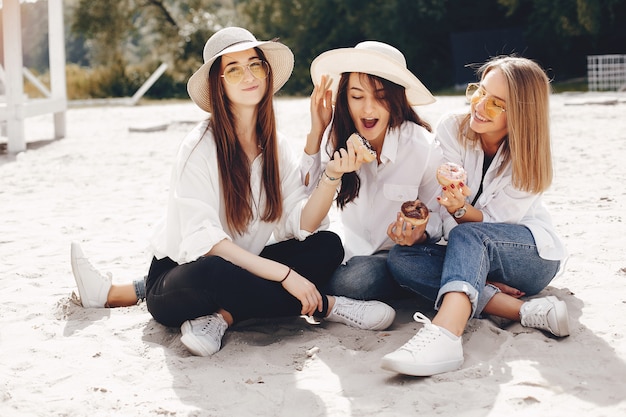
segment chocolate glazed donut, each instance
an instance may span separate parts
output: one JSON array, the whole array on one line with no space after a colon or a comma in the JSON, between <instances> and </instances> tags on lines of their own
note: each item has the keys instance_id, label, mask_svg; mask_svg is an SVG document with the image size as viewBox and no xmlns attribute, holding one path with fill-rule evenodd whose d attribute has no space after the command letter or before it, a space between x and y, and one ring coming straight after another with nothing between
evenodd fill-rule
<instances>
[{"instance_id":1,"label":"chocolate glazed donut","mask_svg":"<svg viewBox=\"0 0 626 417\"><path fill-rule=\"evenodd\" d=\"M377 155L376 151L373 149L371 145L367 140L357 133L353 133L348 139L348 141L351 141L356 150L361 146L363 146L367 149L364 155L364 161L367 163L374 161L376 159Z\"/></svg>"},{"instance_id":2,"label":"chocolate glazed donut","mask_svg":"<svg viewBox=\"0 0 626 417\"><path fill-rule=\"evenodd\" d=\"M429 215L429 211L427 206L418 199L412 201L407 201L402 204L401 209L401 213L404 220L409 223L415 226L423 224L427 222Z\"/></svg>"}]
</instances>

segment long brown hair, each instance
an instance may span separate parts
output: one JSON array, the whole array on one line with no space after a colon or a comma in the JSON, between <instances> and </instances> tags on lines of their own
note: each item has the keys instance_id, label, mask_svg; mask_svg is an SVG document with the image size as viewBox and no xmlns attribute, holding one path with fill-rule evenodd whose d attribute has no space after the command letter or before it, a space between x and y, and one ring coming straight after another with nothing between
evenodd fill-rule
<instances>
[{"instance_id":1,"label":"long brown hair","mask_svg":"<svg viewBox=\"0 0 626 417\"><path fill-rule=\"evenodd\" d=\"M477 70L482 80L493 69L499 69L507 81L508 99L506 104L507 132L503 145L503 162L498 173L502 172L510 162L512 166L512 181L514 186L521 190L533 193L540 193L546 190L552 182L553 174L549 120L549 109L550 81L541 67L530 59L512 56L503 56L490 59ZM470 114L461 121L460 140L479 141L481 137L469 128Z\"/></svg>"},{"instance_id":2,"label":"long brown hair","mask_svg":"<svg viewBox=\"0 0 626 417\"><path fill-rule=\"evenodd\" d=\"M377 100L390 114L388 129L396 128L406 121L414 122L432 132L431 126L421 119L408 102L404 87L380 77L369 74L359 73L359 77L363 83L369 85L371 91L378 91L382 85L383 92ZM331 155L340 148L346 148L346 143L349 136L357 131L354 123L350 115L348 104L348 88L350 73L343 73L339 81L334 115L326 151ZM360 190L360 178L356 172L343 174L341 187L336 200L339 208L343 209L345 205L357 198Z\"/></svg>"},{"instance_id":3,"label":"long brown hair","mask_svg":"<svg viewBox=\"0 0 626 417\"><path fill-rule=\"evenodd\" d=\"M223 87L221 75L221 57L218 57L210 68L208 80L210 88L210 98L213 109L209 123L217 148L217 157L228 228L239 234L244 234L254 215L250 177L250 166L248 159L237 138L232 107ZM278 220L282 215L282 198L277 143L276 122L273 104L273 79L271 66L270 73L266 80L266 92L257 107L256 133L263 158L262 168L265 209L260 215L263 221L270 222ZM261 60L266 61L264 54L259 48L255 48Z\"/></svg>"}]
</instances>

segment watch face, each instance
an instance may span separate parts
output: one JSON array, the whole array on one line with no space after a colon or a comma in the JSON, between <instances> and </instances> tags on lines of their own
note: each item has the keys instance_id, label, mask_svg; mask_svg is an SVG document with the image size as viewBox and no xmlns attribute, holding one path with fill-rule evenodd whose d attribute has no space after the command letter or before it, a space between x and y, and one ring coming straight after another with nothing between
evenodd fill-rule
<instances>
[{"instance_id":1,"label":"watch face","mask_svg":"<svg viewBox=\"0 0 626 417\"><path fill-rule=\"evenodd\" d=\"M462 207L454 212L453 216L456 218L460 218L464 216L466 212L466 211L465 207Z\"/></svg>"}]
</instances>

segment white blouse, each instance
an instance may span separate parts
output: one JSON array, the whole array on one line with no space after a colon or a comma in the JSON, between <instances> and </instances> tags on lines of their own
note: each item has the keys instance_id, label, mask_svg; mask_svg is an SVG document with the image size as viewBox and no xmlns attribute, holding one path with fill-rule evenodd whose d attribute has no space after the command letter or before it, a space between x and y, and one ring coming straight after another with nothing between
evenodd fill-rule
<instances>
[{"instance_id":1,"label":"white blouse","mask_svg":"<svg viewBox=\"0 0 626 417\"><path fill-rule=\"evenodd\" d=\"M566 248L556 233L552 224L551 218L542 201L542 195L523 191L515 188L512 183L512 167L510 162L501 175L496 174L502 163L502 146L496 154L484 177L483 184L483 190L474 206L483 212L483 222L495 222L525 225L532 232L540 256L545 259L563 261L567 255ZM473 193L466 200L471 203L475 198L481 183L484 154L483 150L479 143L470 144L466 147L458 140L459 134L459 123L466 114L455 114L444 115L438 124L436 132L437 138L441 144L446 160L463 166L467 173L467 184ZM447 240L450 230L457 225L453 217L442 207L441 213L444 223L444 236Z\"/></svg>"},{"instance_id":2,"label":"white blouse","mask_svg":"<svg viewBox=\"0 0 626 417\"><path fill-rule=\"evenodd\" d=\"M438 240L442 235L442 227L438 203L436 198L440 193L440 187L436 179L437 168L443 161L442 152L433 135L421 126L411 122L405 122L400 126L387 132L380 157L381 163L372 162L362 165L358 172L361 182L359 196L341 210L341 217L344 234L345 262L353 256L367 256L382 250L389 250L395 243L387 237L387 227L394 222L403 202L419 198L431 211L427 231L433 240ZM312 192L329 159L326 149L329 132L328 128L322 140L321 151L314 155L303 154L301 165L301 175L303 179L309 174L308 191Z\"/></svg>"},{"instance_id":3,"label":"white blouse","mask_svg":"<svg viewBox=\"0 0 626 417\"><path fill-rule=\"evenodd\" d=\"M253 218L244 234L240 235L230 230L227 224L222 189L218 167L216 145L207 120L197 125L185 138L180 146L172 172L166 216L157 224L151 243L153 254L158 259L168 257L180 264L193 261L209 252L214 245L225 239L229 239L242 248L258 256L273 235L275 240L280 241L292 238L303 240L312 233L300 229L300 215L308 197L300 179L298 158L283 135L278 135L278 152L283 208L283 215L277 222L269 223L259 219L266 205L262 183L262 154L251 163L251 175L250 179L253 203ZM327 218L321 227L328 227Z\"/></svg>"}]
</instances>

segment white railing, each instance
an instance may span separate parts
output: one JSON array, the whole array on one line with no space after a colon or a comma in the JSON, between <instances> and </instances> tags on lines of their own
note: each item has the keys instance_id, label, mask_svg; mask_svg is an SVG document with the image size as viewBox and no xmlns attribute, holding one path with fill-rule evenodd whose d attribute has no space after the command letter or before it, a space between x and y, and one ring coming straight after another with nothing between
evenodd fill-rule
<instances>
[{"instance_id":1,"label":"white railing","mask_svg":"<svg viewBox=\"0 0 626 417\"><path fill-rule=\"evenodd\" d=\"M597 55L587 56L588 76L588 87L589 91L619 91L626 88L626 55L612 54L610 55Z\"/></svg>"}]
</instances>

